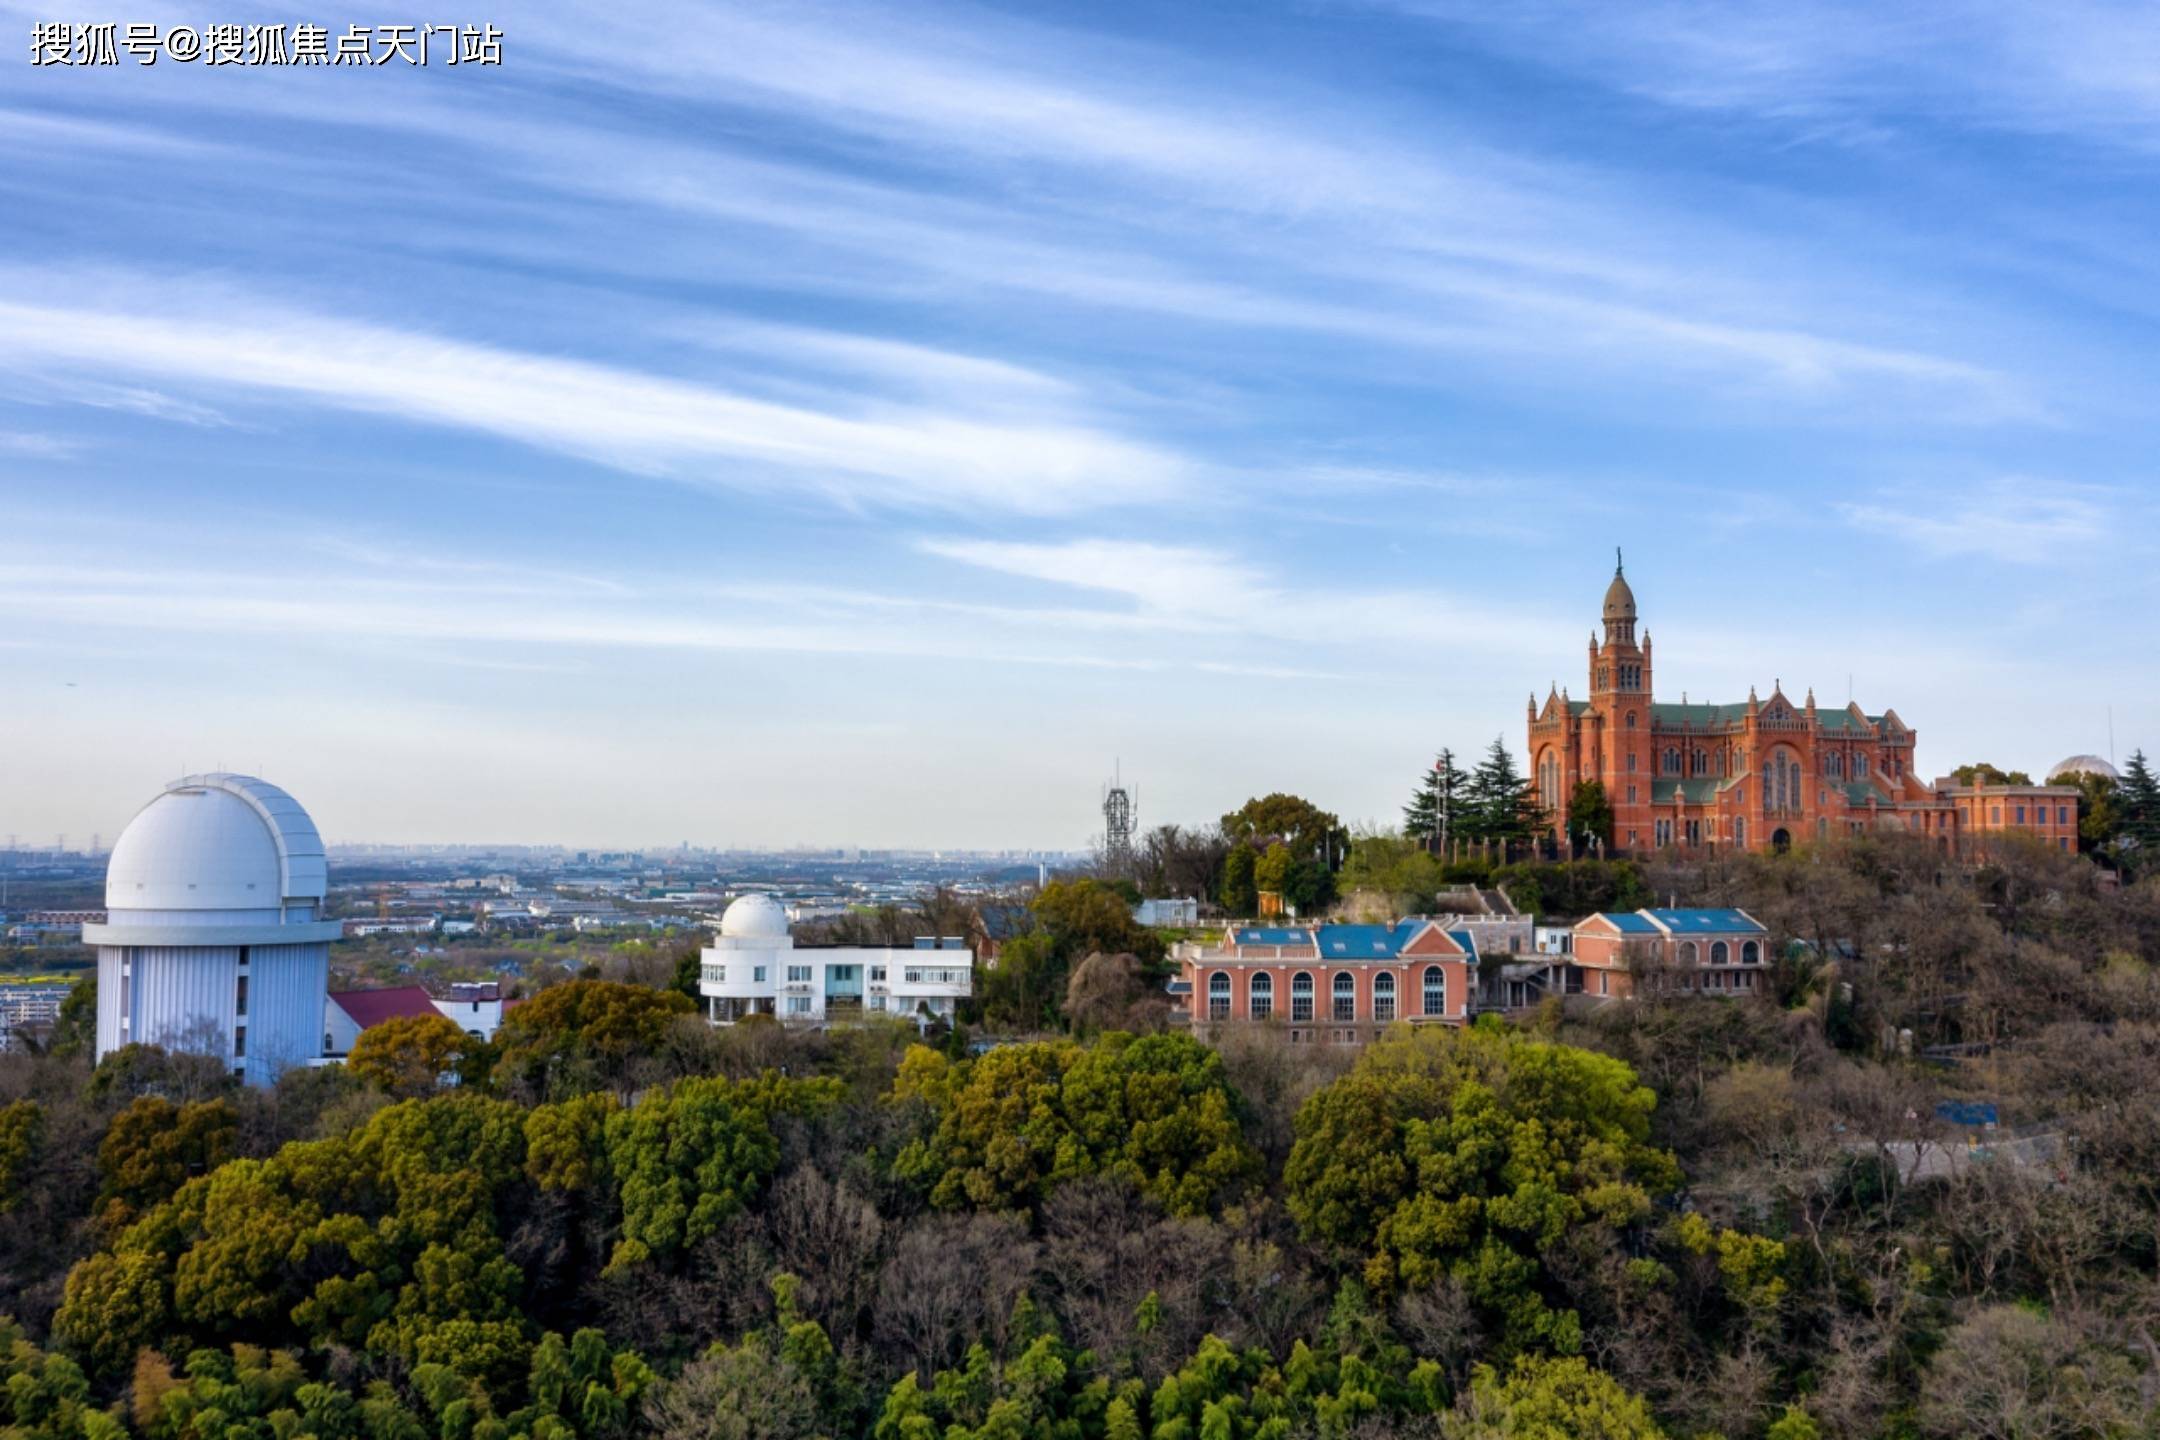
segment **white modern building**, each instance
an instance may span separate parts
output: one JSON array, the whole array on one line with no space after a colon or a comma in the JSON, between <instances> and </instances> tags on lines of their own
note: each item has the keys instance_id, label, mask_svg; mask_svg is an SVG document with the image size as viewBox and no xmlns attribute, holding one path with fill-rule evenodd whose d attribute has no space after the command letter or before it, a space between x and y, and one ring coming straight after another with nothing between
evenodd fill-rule
<instances>
[{"instance_id":1,"label":"white modern building","mask_svg":"<svg viewBox=\"0 0 2160 1440\"><path fill-rule=\"evenodd\" d=\"M701 991L711 1023L728 1024L757 1015L773 1016L786 1023L820 1026L883 1013L927 1024L933 1019L951 1020L958 1001L971 995L973 956L962 937L923 938L910 947L821 947L796 950L784 906L771 896L751 893L729 904L712 945L702 951Z\"/></svg>"},{"instance_id":2,"label":"white modern building","mask_svg":"<svg viewBox=\"0 0 2160 1440\"><path fill-rule=\"evenodd\" d=\"M328 880L323 842L307 812L285 791L254 777L216 772L174 780L127 825L108 857L106 922L84 925L83 940L98 951L98 1057L134 1042L216 1055L251 1085L269 1085L287 1067L308 1064L321 1053L327 986L327 945L341 935L341 925L319 918Z\"/></svg>"}]
</instances>

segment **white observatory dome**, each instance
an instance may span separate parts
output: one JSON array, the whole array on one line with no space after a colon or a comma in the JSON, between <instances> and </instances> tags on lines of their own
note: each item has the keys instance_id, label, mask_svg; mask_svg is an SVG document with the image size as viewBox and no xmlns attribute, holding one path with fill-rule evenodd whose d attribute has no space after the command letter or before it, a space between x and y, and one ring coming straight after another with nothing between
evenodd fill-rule
<instances>
[{"instance_id":1,"label":"white observatory dome","mask_svg":"<svg viewBox=\"0 0 2160 1440\"><path fill-rule=\"evenodd\" d=\"M131 821L112 847L108 867L106 900L108 911L281 911L289 901L319 902L327 892L324 843L307 813L287 792L256 778L231 774L192 775L172 782Z\"/></svg>"},{"instance_id":2,"label":"white observatory dome","mask_svg":"<svg viewBox=\"0 0 2160 1440\"><path fill-rule=\"evenodd\" d=\"M2073 778L2080 774L2090 774L2112 780L2119 780L2120 776L2115 767L2106 760L2094 755L2087 754L2068 757L2050 769L2047 777L2050 783L2069 777Z\"/></svg>"},{"instance_id":3,"label":"white observatory dome","mask_svg":"<svg viewBox=\"0 0 2160 1440\"><path fill-rule=\"evenodd\" d=\"M720 933L723 937L739 939L780 939L789 936L789 924L784 907L772 896L761 894L746 894L730 903L723 915Z\"/></svg>"}]
</instances>

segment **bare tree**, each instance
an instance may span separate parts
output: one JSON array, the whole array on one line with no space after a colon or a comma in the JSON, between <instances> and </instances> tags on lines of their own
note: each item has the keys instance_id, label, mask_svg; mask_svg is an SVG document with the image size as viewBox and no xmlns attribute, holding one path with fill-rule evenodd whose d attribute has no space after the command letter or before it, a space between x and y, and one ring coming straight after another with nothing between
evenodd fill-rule
<instances>
[{"instance_id":1,"label":"bare tree","mask_svg":"<svg viewBox=\"0 0 2160 1440\"><path fill-rule=\"evenodd\" d=\"M852 1333L857 1311L871 1300L884 1226L874 1206L845 1183L829 1181L811 1165L799 1165L775 1186L764 1209L778 1268L798 1277L797 1303L805 1315L820 1322L832 1334Z\"/></svg>"},{"instance_id":2,"label":"bare tree","mask_svg":"<svg viewBox=\"0 0 2160 1440\"><path fill-rule=\"evenodd\" d=\"M938 1370L958 1363L971 1340L982 1337L1002 1354L1015 1303L1033 1285L1038 1251L1017 1217L986 1215L932 1215L917 1220L902 1233L878 1277L873 1332L878 1342L926 1380Z\"/></svg>"}]
</instances>

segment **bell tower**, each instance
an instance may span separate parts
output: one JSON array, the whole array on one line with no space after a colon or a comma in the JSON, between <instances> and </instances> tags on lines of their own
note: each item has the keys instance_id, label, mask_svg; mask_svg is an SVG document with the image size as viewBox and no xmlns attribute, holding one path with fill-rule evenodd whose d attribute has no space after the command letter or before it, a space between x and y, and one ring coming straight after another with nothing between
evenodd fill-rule
<instances>
[{"instance_id":1,"label":"bell tower","mask_svg":"<svg viewBox=\"0 0 2160 1440\"><path fill-rule=\"evenodd\" d=\"M1616 548L1616 567L1602 605L1602 643L1593 646L1591 667L1592 709L1599 718L1604 750L1601 779L1614 814L1615 844L1625 850L1645 848L1651 843L1652 787L1656 749L1651 731L1649 638L1647 632L1637 644L1638 609L1624 574L1624 559Z\"/></svg>"}]
</instances>

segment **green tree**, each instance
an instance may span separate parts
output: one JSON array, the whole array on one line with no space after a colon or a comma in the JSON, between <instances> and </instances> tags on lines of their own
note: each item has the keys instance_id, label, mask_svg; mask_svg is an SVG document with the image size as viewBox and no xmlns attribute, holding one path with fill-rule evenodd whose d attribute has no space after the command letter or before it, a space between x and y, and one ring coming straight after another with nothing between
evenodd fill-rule
<instances>
[{"instance_id":1,"label":"green tree","mask_svg":"<svg viewBox=\"0 0 2160 1440\"><path fill-rule=\"evenodd\" d=\"M34 1100L22 1099L0 1107L0 1215L12 1210L20 1200L24 1183L31 1171L43 1138L45 1121L42 1107Z\"/></svg>"},{"instance_id":2,"label":"green tree","mask_svg":"<svg viewBox=\"0 0 2160 1440\"><path fill-rule=\"evenodd\" d=\"M985 1023L997 1028L1031 1031L1055 1026L1059 1004L1070 983L1064 950L1054 938L1044 932L1032 932L1007 940L1000 949L994 966L976 971L977 1002Z\"/></svg>"},{"instance_id":3,"label":"green tree","mask_svg":"<svg viewBox=\"0 0 2160 1440\"><path fill-rule=\"evenodd\" d=\"M647 1095L632 1108L612 1114L606 1121L607 1165L617 1184L623 1215L622 1236L611 1264L619 1265L672 1254L712 1233L761 1191L778 1164L780 1152L772 1121L783 1112L810 1116L840 1101L846 1088L834 1079L791 1081L769 1071L758 1079L692 1078Z\"/></svg>"},{"instance_id":4,"label":"green tree","mask_svg":"<svg viewBox=\"0 0 2160 1440\"><path fill-rule=\"evenodd\" d=\"M348 1068L363 1081L398 1098L414 1098L434 1092L481 1043L442 1014L394 1016L362 1031L347 1060Z\"/></svg>"},{"instance_id":5,"label":"green tree","mask_svg":"<svg viewBox=\"0 0 2160 1440\"><path fill-rule=\"evenodd\" d=\"M60 1007L48 1051L57 1058L94 1054L96 1043L97 977L94 971L78 979L70 988Z\"/></svg>"},{"instance_id":6,"label":"green tree","mask_svg":"<svg viewBox=\"0 0 2160 1440\"><path fill-rule=\"evenodd\" d=\"M1470 776L1465 789L1465 814L1461 832L1468 839L1505 845L1528 841L1542 830L1544 822L1533 793L1521 775L1503 739L1497 737Z\"/></svg>"},{"instance_id":7,"label":"green tree","mask_svg":"<svg viewBox=\"0 0 2160 1440\"><path fill-rule=\"evenodd\" d=\"M1443 748L1430 770L1422 776L1409 804L1404 809L1403 835L1433 855L1445 854L1455 834L1469 779L1457 765L1451 749Z\"/></svg>"},{"instance_id":8,"label":"green tree","mask_svg":"<svg viewBox=\"0 0 2160 1440\"><path fill-rule=\"evenodd\" d=\"M1340 867L1348 852L1350 834L1339 818L1300 797L1278 792L1250 801L1221 820L1223 832L1233 843L1259 847L1280 840L1297 859L1319 863L1331 872Z\"/></svg>"},{"instance_id":9,"label":"green tree","mask_svg":"<svg viewBox=\"0 0 2160 1440\"><path fill-rule=\"evenodd\" d=\"M2139 748L2130 758L2118 786L2116 807L2120 817L2116 845L2126 868L2141 876L2160 871L2160 781L2150 769L2143 751Z\"/></svg>"},{"instance_id":10,"label":"green tree","mask_svg":"<svg viewBox=\"0 0 2160 1440\"><path fill-rule=\"evenodd\" d=\"M973 1060L954 1062L923 1047L912 1047L904 1059L892 1093L896 1102L922 1102L930 1113L931 1131L902 1151L895 1172L924 1184L935 1206L1000 1211L1032 1209L1060 1183L1092 1174L1123 1179L1176 1215L1199 1215L1257 1170L1257 1156L1244 1141L1220 1055L1189 1036L1165 1034L1141 1037L1112 1033L1085 1047L1066 1040L1001 1047Z\"/></svg>"},{"instance_id":11,"label":"green tree","mask_svg":"<svg viewBox=\"0 0 2160 1440\"><path fill-rule=\"evenodd\" d=\"M695 1004L679 991L593 979L580 979L548 988L506 1013L495 1040L501 1054L495 1069L496 1083L546 1095L589 1089L615 1081L631 1058L653 1051L676 1021L695 1012Z\"/></svg>"},{"instance_id":12,"label":"green tree","mask_svg":"<svg viewBox=\"0 0 2160 1440\"><path fill-rule=\"evenodd\" d=\"M1521 1355L1503 1375L1489 1366L1477 1366L1465 1410L1444 1429L1450 1440L1663 1440L1664 1433L1656 1424L1646 1401L1576 1357L1544 1358Z\"/></svg>"},{"instance_id":13,"label":"green tree","mask_svg":"<svg viewBox=\"0 0 2160 1440\"><path fill-rule=\"evenodd\" d=\"M1042 932L1052 937L1067 962L1090 953L1133 953L1149 964L1161 960L1166 948L1161 937L1135 921L1132 911L1133 901L1112 885L1088 877L1070 881L1054 881L1042 889L1029 906Z\"/></svg>"},{"instance_id":14,"label":"green tree","mask_svg":"<svg viewBox=\"0 0 2160 1440\"><path fill-rule=\"evenodd\" d=\"M2020 770L2006 771L1985 761L1959 765L1951 773L1958 784L1969 787L1975 784L2029 786L2034 783L2030 773Z\"/></svg>"},{"instance_id":15,"label":"green tree","mask_svg":"<svg viewBox=\"0 0 2160 1440\"><path fill-rule=\"evenodd\" d=\"M1381 897L1390 914L1424 913L1432 910L1438 893L1447 882L1441 860L1409 836L1381 835L1360 835L1352 841L1350 855L1336 881L1343 893L1373 892Z\"/></svg>"},{"instance_id":16,"label":"green tree","mask_svg":"<svg viewBox=\"0 0 2160 1440\"><path fill-rule=\"evenodd\" d=\"M231 1103L223 1099L178 1106L158 1096L137 1098L113 1118L99 1147L98 1162L102 1183L97 1202L98 1221L108 1234L117 1234L148 1209L169 1199L190 1179L209 1173L237 1152L239 1115Z\"/></svg>"},{"instance_id":17,"label":"green tree","mask_svg":"<svg viewBox=\"0 0 2160 1440\"><path fill-rule=\"evenodd\" d=\"M1568 808L1568 828L1570 839L1586 846L1595 841L1609 850L1613 843L1615 817L1609 798L1601 781L1593 779L1580 781L1573 787Z\"/></svg>"},{"instance_id":18,"label":"green tree","mask_svg":"<svg viewBox=\"0 0 2160 1440\"><path fill-rule=\"evenodd\" d=\"M1258 890L1255 874L1259 854L1250 843L1240 842L1232 847L1226 856L1219 899L1225 910L1233 916L1249 916L1257 912Z\"/></svg>"},{"instance_id":19,"label":"green tree","mask_svg":"<svg viewBox=\"0 0 2160 1440\"><path fill-rule=\"evenodd\" d=\"M2079 772L2056 782L2074 784L2078 791L2078 832L2080 853L2111 855L2121 832L2122 818L2120 811L2118 782L2113 777L2087 772Z\"/></svg>"},{"instance_id":20,"label":"green tree","mask_svg":"<svg viewBox=\"0 0 2160 1440\"><path fill-rule=\"evenodd\" d=\"M1506 1345L1572 1351L1580 1338L1575 1315L1548 1307L1541 1288L1542 1256L1580 1227L1625 1225L1644 1218L1653 1196L1674 1188L1680 1178L1673 1158L1648 1142L1654 1096L1619 1060L1571 1047L1538 1042L1493 1024L1463 1030L1428 1029L1392 1037L1367 1049L1351 1072L1314 1094L1300 1111L1285 1177L1289 1211L1309 1238L1347 1255L1364 1254L1366 1281L1382 1293L1422 1290L1449 1275L1480 1308L1500 1321Z\"/></svg>"}]
</instances>

